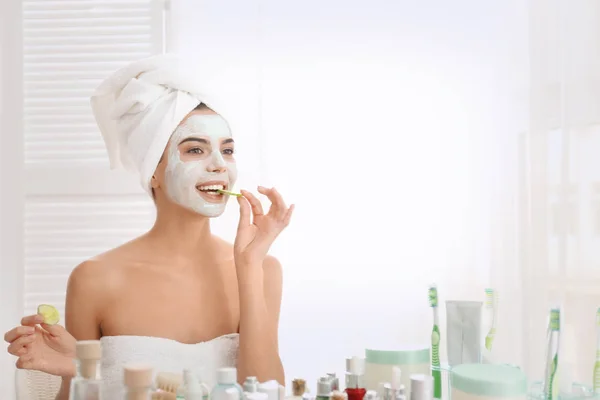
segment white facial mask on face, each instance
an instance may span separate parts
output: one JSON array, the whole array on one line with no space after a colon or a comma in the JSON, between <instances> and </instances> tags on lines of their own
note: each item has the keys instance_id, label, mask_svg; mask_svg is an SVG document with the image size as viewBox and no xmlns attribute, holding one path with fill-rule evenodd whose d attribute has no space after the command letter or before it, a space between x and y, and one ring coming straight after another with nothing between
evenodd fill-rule
<instances>
[{"instance_id":1,"label":"white facial mask on face","mask_svg":"<svg viewBox=\"0 0 600 400\"><path fill-rule=\"evenodd\" d=\"M224 212L228 196L220 196L222 200L215 202L209 201L202 197L197 188L208 182L215 181L223 181L231 191L237 177L237 170L235 162L232 157L224 156L221 151L221 144L224 139L231 138L231 132L226 121L220 115L192 115L175 130L169 142L167 151L168 157L168 162L165 172L165 178L166 192L171 200L186 208L208 217L217 217ZM179 149L179 143L188 138L201 138L209 141L209 146L201 146L206 151L202 154L190 154L189 160L183 161Z\"/></svg>"}]
</instances>

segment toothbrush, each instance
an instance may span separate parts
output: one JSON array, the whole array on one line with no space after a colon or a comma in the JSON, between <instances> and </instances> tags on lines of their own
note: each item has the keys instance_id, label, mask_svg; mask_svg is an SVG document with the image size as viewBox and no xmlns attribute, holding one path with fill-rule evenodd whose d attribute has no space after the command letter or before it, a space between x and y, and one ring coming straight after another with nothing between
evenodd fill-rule
<instances>
[{"instance_id":1,"label":"toothbrush","mask_svg":"<svg viewBox=\"0 0 600 400\"><path fill-rule=\"evenodd\" d=\"M494 338L496 333L497 313L497 293L494 289L486 288L485 291L486 299L485 303L486 309L490 310L492 316L490 329L488 333L485 338L485 346L488 351L491 351Z\"/></svg>"},{"instance_id":2,"label":"toothbrush","mask_svg":"<svg viewBox=\"0 0 600 400\"><path fill-rule=\"evenodd\" d=\"M547 354L545 374L544 385L544 395L546 400L557 400L557 390L558 386L555 381L558 365L558 358L560 326L560 310L557 308L552 308L550 314L550 320L547 346Z\"/></svg>"},{"instance_id":3,"label":"toothbrush","mask_svg":"<svg viewBox=\"0 0 600 400\"><path fill-rule=\"evenodd\" d=\"M436 284L429 286L429 301L430 305L433 310L433 327L431 337L432 359L431 363L434 368L432 375L434 379L434 393L433 397L436 399L442 399L442 391L441 376L439 352L440 334L439 325L438 302L438 294Z\"/></svg>"},{"instance_id":4,"label":"toothbrush","mask_svg":"<svg viewBox=\"0 0 600 400\"><path fill-rule=\"evenodd\" d=\"M596 358L594 367L593 380L593 387L595 395L600 395L600 308L598 308L596 316L597 332L597 347Z\"/></svg>"},{"instance_id":5,"label":"toothbrush","mask_svg":"<svg viewBox=\"0 0 600 400\"><path fill-rule=\"evenodd\" d=\"M218 189L217 192L221 194L226 195L237 197L242 197L242 194L232 192L220 189Z\"/></svg>"}]
</instances>

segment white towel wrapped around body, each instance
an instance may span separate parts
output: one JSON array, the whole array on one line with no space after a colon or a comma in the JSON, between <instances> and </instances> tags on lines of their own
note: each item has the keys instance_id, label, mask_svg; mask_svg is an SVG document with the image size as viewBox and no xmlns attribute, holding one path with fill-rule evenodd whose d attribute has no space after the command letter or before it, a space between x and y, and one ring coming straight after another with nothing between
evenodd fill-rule
<instances>
[{"instance_id":1,"label":"white towel wrapped around body","mask_svg":"<svg viewBox=\"0 0 600 400\"><path fill-rule=\"evenodd\" d=\"M172 133L189 112L201 103L205 104L216 112L220 113L215 107L215 97L208 93L207 84L202 88L199 82L203 78L192 72L192 64L176 55L167 54L155 56L134 62L117 71L102 82L91 97L91 105L94 116L102 134L108 152L111 168L121 167L139 173L143 188L151 194L150 181Z\"/></svg>"}]
</instances>

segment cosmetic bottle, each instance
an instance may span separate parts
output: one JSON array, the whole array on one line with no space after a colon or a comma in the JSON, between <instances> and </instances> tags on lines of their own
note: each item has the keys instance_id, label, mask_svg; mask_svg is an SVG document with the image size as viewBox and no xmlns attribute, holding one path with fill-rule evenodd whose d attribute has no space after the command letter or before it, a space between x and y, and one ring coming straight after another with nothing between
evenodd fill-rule
<instances>
[{"instance_id":1,"label":"cosmetic bottle","mask_svg":"<svg viewBox=\"0 0 600 400\"><path fill-rule=\"evenodd\" d=\"M392 383L393 373L393 368L397 367L401 369L402 373L401 383L406 387L407 393L410 392L410 375L415 374L431 374L431 344L427 343L407 344L391 350L369 349L365 349L365 387L369 390L377 390L380 382Z\"/></svg>"},{"instance_id":2,"label":"cosmetic bottle","mask_svg":"<svg viewBox=\"0 0 600 400\"><path fill-rule=\"evenodd\" d=\"M392 377L391 386L392 392L391 397L392 395L392 400L396 399L396 398L401 387L403 387L401 379L402 377L401 370L399 367L395 366L392 369Z\"/></svg>"},{"instance_id":3,"label":"cosmetic bottle","mask_svg":"<svg viewBox=\"0 0 600 400\"><path fill-rule=\"evenodd\" d=\"M258 391L258 387L259 383L256 377L252 376L248 377L247 377L242 386L243 386L243 390L244 394L249 393L254 393Z\"/></svg>"},{"instance_id":4,"label":"cosmetic bottle","mask_svg":"<svg viewBox=\"0 0 600 400\"><path fill-rule=\"evenodd\" d=\"M430 375L418 374L414 374L410 376L411 382L411 387L410 400L433 400L433 377Z\"/></svg>"},{"instance_id":5,"label":"cosmetic bottle","mask_svg":"<svg viewBox=\"0 0 600 400\"><path fill-rule=\"evenodd\" d=\"M247 400L268 400L268 395L269 394L260 392L256 391L258 392L245 392L244 395L244 399Z\"/></svg>"},{"instance_id":6,"label":"cosmetic bottle","mask_svg":"<svg viewBox=\"0 0 600 400\"><path fill-rule=\"evenodd\" d=\"M379 382L376 392L376 396L378 400L383 400L384 398L384 394L386 382Z\"/></svg>"},{"instance_id":7,"label":"cosmetic bottle","mask_svg":"<svg viewBox=\"0 0 600 400\"><path fill-rule=\"evenodd\" d=\"M339 391L339 380L336 375L336 373L327 373L327 377L329 377L331 384L331 388L332 392L335 391Z\"/></svg>"},{"instance_id":8,"label":"cosmetic bottle","mask_svg":"<svg viewBox=\"0 0 600 400\"><path fill-rule=\"evenodd\" d=\"M332 391L331 386L331 380L329 376L324 376L320 378L319 379L317 383L317 389L316 400L330 400Z\"/></svg>"},{"instance_id":9,"label":"cosmetic bottle","mask_svg":"<svg viewBox=\"0 0 600 400\"><path fill-rule=\"evenodd\" d=\"M178 388L177 393L177 399L192 400L207 400L210 392L210 390L206 384L200 382L200 380L195 376L191 370L185 369L183 371L183 381L182 385Z\"/></svg>"},{"instance_id":10,"label":"cosmetic bottle","mask_svg":"<svg viewBox=\"0 0 600 400\"><path fill-rule=\"evenodd\" d=\"M306 381L303 379L297 378L293 380L292 381L292 396L288 397L288 400L302 400L302 396L305 394L306 390Z\"/></svg>"},{"instance_id":11,"label":"cosmetic bottle","mask_svg":"<svg viewBox=\"0 0 600 400\"><path fill-rule=\"evenodd\" d=\"M345 391L348 397L348 400L363 400L367 391L364 384L364 359L357 357L353 357L350 361L349 366L347 362L347 371L345 377L345 384L346 388Z\"/></svg>"},{"instance_id":12,"label":"cosmetic bottle","mask_svg":"<svg viewBox=\"0 0 600 400\"><path fill-rule=\"evenodd\" d=\"M405 387L404 385L400 385L399 389L395 392L395 396L394 400L407 400Z\"/></svg>"},{"instance_id":13,"label":"cosmetic bottle","mask_svg":"<svg viewBox=\"0 0 600 400\"><path fill-rule=\"evenodd\" d=\"M217 370L217 384L213 388L210 394L210 398L216 400L227 400L228 396L232 396L225 393L229 389L236 389L239 393L239 399L243 398L243 390L241 386L237 383L237 372L236 368L221 368Z\"/></svg>"},{"instance_id":14,"label":"cosmetic bottle","mask_svg":"<svg viewBox=\"0 0 600 400\"><path fill-rule=\"evenodd\" d=\"M124 379L125 393L124 400L152 400L152 395L151 391L153 382L153 370L151 366L139 364L131 364L124 366Z\"/></svg>"},{"instance_id":15,"label":"cosmetic bottle","mask_svg":"<svg viewBox=\"0 0 600 400\"><path fill-rule=\"evenodd\" d=\"M385 383L383 386L383 394L382 399L385 400L393 400L393 392L392 387L390 383Z\"/></svg>"},{"instance_id":16,"label":"cosmetic bottle","mask_svg":"<svg viewBox=\"0 0 600 400\"><path fill-rule=\"evenodd\" d=\"M218 396L218 400L242 400L243 396L242 392L237 388L232 386L231 387L225 388L221 391L219 392Z\"/></svg>"},{"instance_id":17,"label":"cosmetic bottle","mask_svg":"<svg viewBox=\"0 0 600 400\"><path fill-rule=\"evenodd\" d=\"M377 392L374 390L367 390L366 394L365 395L364 400L377 400Z\"/></svg>"},{"instance_id":18,"label":"cosmetic bottle","mask_svg":"<svg viewBox=\"0 0 600 400\"><path fill-rule=\"evenodd\" d=\"M257 388L258 392L264 393L268 395L268 400L285 400L279 396L281 396L280 390L280 386L278 382L274 380L271 380L263 383L259 383Z\"/></svg>"},{"instance_id":19,"label":"cosmetic bottle","mask_svg":"<svg viewBox=\"0 0 600 400\"><path fill-rule=\"evenodd\" d=\"M102 399L100 392L101 390L100 368L101 352L101 345L99 340L88 340L86 341L80 341L76 342L76 362L77 375L71 382L69 400L98 400Z\"/></svg>"}]
</instances>

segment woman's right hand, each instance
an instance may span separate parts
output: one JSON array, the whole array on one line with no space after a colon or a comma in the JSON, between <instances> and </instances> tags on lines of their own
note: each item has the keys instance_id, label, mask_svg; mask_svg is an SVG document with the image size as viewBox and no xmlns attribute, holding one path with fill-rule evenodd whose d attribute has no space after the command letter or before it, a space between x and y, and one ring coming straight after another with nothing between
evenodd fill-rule
<instances>
[{"instance_id":1,"label":"woman's right hand","mask_svg":"<svg viewBox=\"0 0 600 400\"><path fill-rule=\"evenodd\" d=\"M24 369L36 370L59 376L70 377L75 375L75 367L74 363L76 340L65 328L59 325L48 325L43 323L43 317L39 315L32 315L23 318L20 326L16 327L5 334L4 339L9 343L8 352L13 355L18 357L16 364L17 368Z\"/></svg>"}]
</instances>

